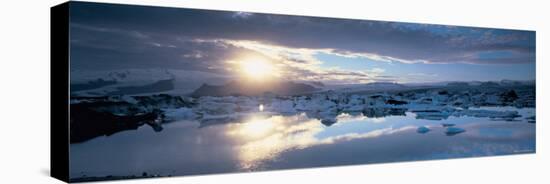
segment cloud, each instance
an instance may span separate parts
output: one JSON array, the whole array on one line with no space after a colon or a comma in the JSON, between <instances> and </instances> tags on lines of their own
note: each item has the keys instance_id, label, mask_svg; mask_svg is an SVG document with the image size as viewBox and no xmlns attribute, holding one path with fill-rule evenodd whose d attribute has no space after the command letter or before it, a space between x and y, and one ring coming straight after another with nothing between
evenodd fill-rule
<instances>
[{"instance_id":1,"label":"cloud","mask_svg":"<svg viewBox=\"0 0 550 184\"><path fill-rule=\"evenodd\" d=\"M207 56L201 51L193 51L190 53L183 54L183 57L186 58L190 58L199 59Z\"/></svg>"},{"instance_id":2,"label":"cloud","mask_svg":"<svg viewBox=\"0 0 550 184\"><path fill-rule=\"evenodd\" d=\"M240 12L212 11L189 9L170 9L151 7L138 7L128 6L75 3L74 9L82 9L86 11L74 11L71 18L72 22L92 27L104 31L123 29L132 30L140 34L162 35L174 37L183 36L205 39L250 40L297 49L332 49L339 52L355 53L346 56L373 58L379 61L387 61L407 63L463 63L496 64L525 63L534 62L535 42L535 33L531 31L492 29L452 26L382 22L363 20L339 19L264 14ZM462 57L475 55L487 51L515 51L519 53L512 59L484 59L477 57Z\"/></svg>"},{"instance_id":3,"label":"cloud","mask_svg":"<svg viewBox=\"0 0 550 184\"><path fill-rule=\"evenodd\" d=\"M199 10L193 9L174 9L106 4L80 3L75 2L71 15L71 47L72 67L79 69L156 68L171 68L203 71L225 75L231 75L232 67L227 65L228 61L241 58L247 55L263 57L272 61L284 72L280 76L295 80L314 80L343 83L383 81L394 82L403 80L396 76L387 75L385 69L378 67L358 71L321 67L323 61L315 56L320 54L385 63L422 64L437 64L460 63L480 65L495 64L522 64L535 62L535 33L531 31L473 28L467 27L370 21L262 14L256 13Z\"/></svg>"},{"instance_id":4,"label":"cloud","mask_svg":"<svg viewBox=\"0 0 550 184\"><path fill-rule=\"evenodd\" d=\"M363 57L361 54L346 52L338 52L332 49L322 49L292 48L262 43L257 41L237 40L211 40L212 43L224 43L236 47L249 50L265 57L277 63L283 76L284 76L288 79L297 80L312 80L323 81L329 83L366 83L375 81L375 78L385 72L385 70L381 68L374 68L369 70L357 71L345 70L338 68L324 68L319 66L324 62L314 56L321 53L343 57ZM208 42L205 40L200 40L203 42Z\"/></svg>"},{"instance_id":5,"label":"cloud","mask_svg":"<svg viewBox=\"0 0 550 184\"><path fill-rule=\"evenodd\" d=\"M302 48L294 48L251 40L210 39L185 36L175 37L171 35L148 34L140 33L140 37L133 34L139 31L131 30L86 26L76 24L72 28L75 40L83 37L82 41L74 42L73 47L75 51L73 55L74 67L93 67L97 68L128 67L134 68L138 67L176 68L196 70L231 75L230 71L236 71L238 66L230 64L235 60L244 59L248 57L262 57L275 63L280 70L282 78L300 81L313 80L329 83L364 83L378 81L396 81L387 77L383 78L376 78L386 71L380 68L374 68L370 70L358 71L352 71L335 68L324 68L319 66L324 62L316 58L316 54L325 54L348 58L366 58L377 61L386 62L406 62L395 58L367 53L358 53L327 48L322 49ZM95 66L90 66L91 59ZM113 66L114 63L121 66Z\"/></svg>"}]
</instances>

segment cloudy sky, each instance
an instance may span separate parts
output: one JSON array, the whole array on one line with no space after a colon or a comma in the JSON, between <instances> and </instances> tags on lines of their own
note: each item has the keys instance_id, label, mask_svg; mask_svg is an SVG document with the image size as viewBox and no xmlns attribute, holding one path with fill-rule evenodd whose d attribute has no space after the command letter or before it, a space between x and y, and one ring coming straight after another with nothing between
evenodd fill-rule
<instances>
[{"instance_id":1,"label":"cloudy sky","mask_svg":"<svg viewBox=\"0 0 550 184\"><path fill-rule=\"evenodd\" d=\"M477 80L483 81L508 79L517 80L535 80L535 32L527 31L404 23L292 16L237 12L113 5L73 2L71 6L70 22L71 64L72 69L83 70L108 70L154 68L201 71L217 75L236 76L248 72L257 76L268 74L278 79L313 80L328 83L364 83L381 81L402 82L468 81Z\"/></svg>"}]
</instances>

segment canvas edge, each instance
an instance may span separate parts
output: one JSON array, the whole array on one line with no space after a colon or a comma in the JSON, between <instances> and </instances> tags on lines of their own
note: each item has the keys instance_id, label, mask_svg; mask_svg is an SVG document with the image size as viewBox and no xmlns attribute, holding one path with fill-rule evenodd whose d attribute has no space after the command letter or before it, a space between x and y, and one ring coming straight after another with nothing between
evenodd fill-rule
<instances>
[{"instance_id":1,"label":"canvas edge","mask_svg":"<svg viewBox=\"0 0 550 184\"><path fill-rule=\"evenodd\" d=\"M69 182L69 56L69 1L50 8L50 109L50 176L65 182Z\"/></svg>"}]
</instances>

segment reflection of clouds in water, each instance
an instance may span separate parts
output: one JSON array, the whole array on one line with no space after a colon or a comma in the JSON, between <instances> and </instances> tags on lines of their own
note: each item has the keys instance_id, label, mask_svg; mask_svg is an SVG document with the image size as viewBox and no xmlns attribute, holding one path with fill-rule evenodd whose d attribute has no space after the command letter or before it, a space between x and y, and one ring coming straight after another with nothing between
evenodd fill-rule
<instances>
[{"instance_id":1,"label":"reflection of clouds in water","mask_svg":"<svg viewBox=\"0 0 550 184\"><path fill-rule=\"evenodd\" d=\"M382 123L386 121L387 120L383 117L374 118L370 118L366 116L362 115L352 115L348 113L344 113L340 114L336 117L338 121L339 124L349 122L367 122L378 123ZM337 123L336 125L338 125Z\"/></svg>"},{"instance_id":2,"label":"reflection of clouds in water","mask_svg":"<svg viewBox=\"0 0 550 184\"><path fill-rule=\"evenodd\" d=\"M309 119L304 113L296 115L291 116L253 117L243 123L235 124L229 124L227 134L229 136L243 142L243 144L237 146L238 159L241 160L241 169L255 169L264 161L276 159L282 152L293 149L301 149L316 145L338 143L336 142L365 138L371 138L417 128L413 126L408 126L397 128L390 127L375 130L363 133L347 133L318 139L315 135L329 128L324 126L318 119ZM352 117L348 114L341 116L342 123L353 121L366 120L371 120L363 116ZM383 119L378 119L372 122L383 121Z\"/></svg>"},{"instance_id":3,"label":"reflection of clouds in water","mask_svg":"<svg viewBox=\"0 0 550 184\"><path fill-rule=\"evenodd\" d=\"M326 138L321 140L322 143L334 143L340 141L346 141L363 138L367 138L378 137L378 136L391 134L407 130L415 129L417 127L413 126L406 126L404 127L398 128L396 129L392 127L375 130L365 133L350 133L342 135L339 135L331 137Z\"/></svg>"},{"instance_id":4,"label":"reflection of clouds in water","mask_svg":"<svg viewBox=\"0 0 550 184\"><path fill-rule=\"evenodd\" d=\"M229 124L227 134L243 142L243 144L237 147L238 156L243 169L251 169L257 165L260 161L274 158L282 152L289 149L298 148L303 148L313 144L316 142L314 135L323 130L323 126L317 119L310 119L304 114L286 117L282 116L273 116L268 118L254 117L244 123L238 124Z\"/></svg>"}]
</instances>

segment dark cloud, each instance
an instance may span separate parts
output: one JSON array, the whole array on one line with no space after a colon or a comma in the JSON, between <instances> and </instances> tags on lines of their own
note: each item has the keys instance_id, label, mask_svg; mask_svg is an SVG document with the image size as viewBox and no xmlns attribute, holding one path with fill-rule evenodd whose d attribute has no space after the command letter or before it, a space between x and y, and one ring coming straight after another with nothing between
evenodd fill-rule
<instances>
[{"instance_id":1,"label":"dark cloud","mask_svg":"<svg viewBox=\"0 0 550 184\"><path fill-rule=\"evenodd\" d=\"M231 58L238 54L250 51L227 44L216 42L198 42L186 37L175 37L156 34L144 33L133 30L114 28L83 26L75 22L71 27L71 67L78 69L114 69L137 68L162 68L183 69L205 71L219 73L226 72L211 66L217 66L222 65L226 58Z\"/></svg>"},{"instance_id":2,"label":"dark cloud","mask_svg":"<svg viewBox=\"0 0 550 184\"><path fill-rule=\"evenodd\" d=\"M192 42L196 39L214 40L218 39L241 40L252 40L285 47L318 49L329 48L343 53L348 52L368 53L411 61L425 61L433 63L510 64L517 63L535 63L535 32L529 31L476 28L452 26L399 23L356 20L276 15L174 8L167 8L72 2L71 7L71 54L76 67L106 68L115 67L182 67L205 70L231 56L243 51L243 49L222 43L210 42ZM504 57L485 57L484 52L510 52ZM289 58L298 62L307 62L296 58Z\"/></svg>"}]
</instances>

